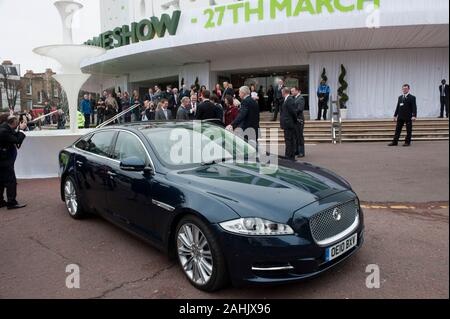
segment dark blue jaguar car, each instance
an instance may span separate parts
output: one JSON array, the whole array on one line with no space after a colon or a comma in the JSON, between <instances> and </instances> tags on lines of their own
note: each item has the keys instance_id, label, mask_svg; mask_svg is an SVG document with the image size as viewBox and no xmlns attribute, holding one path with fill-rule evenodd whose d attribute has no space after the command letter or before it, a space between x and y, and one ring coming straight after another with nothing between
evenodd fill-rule
<instances>
[{"instance_id":1,"label":"dark blue jaguar car","mask_svg":"<svg viewBox=\"0 0 450 319\"><path fill-rule=\"evenodd\" d=\"M231 281L235 286L292 282L315 276L335 266L352 255L362 246L364 239L364 220L358 197L346 181L330 171L310 164L279 160L277 169L266 172L258 161L235 161L240 155L247 159L257 152L254 147L215 124L188 122L169 122L165 123L144 123L100 129L88 134L60 153L61 198L66 204L71 218L80 219L90 213L99 215L143 239L177 259L187 278L197 288L207 291L216 291Z\"/></svg>"}]
</instances>

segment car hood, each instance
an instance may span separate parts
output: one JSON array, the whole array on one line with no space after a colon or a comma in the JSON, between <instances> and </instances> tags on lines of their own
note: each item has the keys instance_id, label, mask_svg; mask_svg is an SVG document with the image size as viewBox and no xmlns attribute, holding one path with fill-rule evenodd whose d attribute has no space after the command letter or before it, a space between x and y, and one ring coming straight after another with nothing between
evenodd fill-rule
<instances>
[{"instance_id":1,"label":"car hood","mask_svg":"<svg viewBox=\"0 0 450 319\"><path fill-rule=\"evenodd\" d=\"M172 171L166 177L176 184L184 184L199 191L204 192L223 202L234 210L240 217L257 217L264 218L277 222L287 222L292 217L294 212L312 203L337 193L351 189L344 180L333 173L307 163L291 163L282 161L276 171L270 174L261 174L258 164L219 164L180 171Z\"/></svg>"}]
</instances>

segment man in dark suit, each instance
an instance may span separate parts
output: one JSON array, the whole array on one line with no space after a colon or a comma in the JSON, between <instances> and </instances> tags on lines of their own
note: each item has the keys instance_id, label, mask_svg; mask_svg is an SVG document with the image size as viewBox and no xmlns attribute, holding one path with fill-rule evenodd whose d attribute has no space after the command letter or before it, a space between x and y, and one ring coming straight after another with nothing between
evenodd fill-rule
<instances>
[{"instance_id":1,"label":"man in dark suit","mask_svg":"<svg viewBox=\"0 0 450 319\"><path fill-rule=\"evenodd\" d=\"M438 118L444 118L444 109L447 119L449 116L449 103L450 91L448 83L447 85L445 79L442 79L440 87L439 85L440 99L441 104L440 117Z\"/></svg>"},{"instance_id":2,"label":"man in dark suit","mask_svg":"<svg viewBox=\"0 0 450 319\"><path fill-rule=\"evenodd\" d=\"M280 79L278 82L278 86L275 88L274 95L274 101L273 116L272 121L277 121L278 115L279 111L280 113L280 108L284 102L282 94L282 92L285 86L284 84L284 80Z\"/></svg>"},{"instance_id":3,"label":"man in dark suit","mask_svg":"<svg viewBox=\"0 0 450 319\"><path fill-rule=\"evenodd\" d=\"M177 120L181 120L186 121L190 119L190 104L191 102L189 98L187 97L183 97L181 101L181 104L179 108L178 109L176 117Z\"/></svg>"},{"instance_id":4,"label":"man in dark suit","mask_svg":"<svg viewBox=\"0 0 450 319\"><path fill-rule=\"evenodd\" d=\"M254 130L256 142L257 142L259 136L260 120L260 111L258 103L253 99L252 100L251 95L250 89L246 86L242 86L239 91L239 95L242 101L240 109L238 115L234 121L227 127L227 130L232 131L239 128L245 131L250 128ZM249 141L249 135L245 138Z\"/></svg>"},{"instance_id":5,"label":"man in dark suit","mask_svg":"<svg viewBox=\"0 0 450 319\"><path fill-rule=\"evenodd\" d=\"M282 91L283 103L281 107L280 122L281 120L281 127L284 131L285 137L286 150L285 154L287 159L295 161L296 148L296 139L297 117L298 112L297 110L294 97L290 96L290 89L285 87Z\"/></svg>"},{"instance_id":6,"label":"man in dark suit","mask_svg":"<svg viewBox=\"0 0 450 319\"><path fill-rule=\"evenodd\" d=\"M296 155L302 158L305 157L305 148L304 131L305 117L304 119L305 100L301 94L301 90L297 87L293 87L291 91L292 96L294 97L297 114L296 137Z\"/></svg>"},{"instance_id":7,"label":"man in dark suit","mask_svg":"<svg viewBox=\"0 0 450 319\"><path fill-rule=\"evenodd\" d=\"M218 114L218 110L216 106L213 102L210 101L211 95L210 91L206 90L205 92L204 90L202 97L203 97L202 101L204 101L202 103L198 105L195 118L197 120L205 120L216 119L220 119L220 114Z\"/></svg>"},{"instance_id":8,"label":"man in dark suit","mask_svg":"<svg viewBox=\"0 0 450 319\"><path fill-rule=\"evenodd\" d=\"M413 121L415 121L417 117L417 110L416 97L410 94L410 85L405 84L402 89L403 93L398 100L397 106L394 117L395 121L397 121L396 133L393 142L388 146L397 146L398 144L403 127L406 123L407 131L407 135L404 146L408 148L411 144L412 139Z\"/></svg>"},{"instance_id":9,"label":"man in dark suit","mask_svg":"<svg viewBox=\"0 0 450 319\"><path fill-rule=\"evenodd\" d=\"M26 121L19 123L19 119L14 116L9 116L5 122L0 125L0 192L1 196L0 201L0 208L7 206L8 209L19 209L24 207L27 205L21 205L16 201L17 191L17 184L14 166L15 161L17 157L17 150L26 138L25 134L16 129L24 130L28 127ZM3 195L5 188L7 193L7 201L4 200Z\"/></svg>"}]
</instances>

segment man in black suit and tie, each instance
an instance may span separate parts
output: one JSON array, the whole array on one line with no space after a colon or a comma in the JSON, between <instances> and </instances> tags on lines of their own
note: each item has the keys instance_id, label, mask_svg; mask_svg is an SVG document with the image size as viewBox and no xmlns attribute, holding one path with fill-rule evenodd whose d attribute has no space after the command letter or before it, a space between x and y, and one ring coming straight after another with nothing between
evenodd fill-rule
<instances>
[{"instance_id":1,"label":"man in black suit and tie","mask_svg":"<svg viewBox=\"0 0 450 319\"><path fill-rule=\"evenodd\" d=\"M205 120L216 119L220 119L220 114L218 114L218 110L215 104L210 101L211 94L210 91L206 90L205 92L204 90L202 97L203 97L202 101L204 101L202 103L198 105L195 118L197 120Z\"/></svg>"},{"instance_id":2,"label":"man in black suit and tie","mask_svg":"<svg viewBox=\"0 0 450 319\"><path fill-rule=\"evenodd\" d=\"M254 130L256 141L257 142L259 136L260 120L260 111L258 103L251 97L251 93L249 87L244 86L239 89L239 95L242 101L240 109L237 118L225 129L232 131L239 128L245 131L250 128ZM247 140L249 140L249 136L243 137Z\"/></svg>"},{"instance_id":3,"label":"man in black suit and tie","mask_svg":"<svg viewBox=\"0 0 450 319\"><path fill-rule=\"evenodd\" d=\"M440 99L441 104L440 117L438 118L444 118L444 109L446 114L446 118L448 118L449 112L449 103L450 91L448 83L447 85L445 79L442 79L440 87L439 85Z\"/></svg>"},{"instance_id":4,"label":"man in black suit and tie","mask_svg":"<svg viewBox=\"0 0 450 319\"><path fill-rule=\"evenodd\" d=\"M274 96L274 102L273 117L272 121L276 121L278 117L278 114L280 110L280 108L284 102L282 94L283 88L285 87L284 82L285 81L281 79L278 81L278 85L275 89Z\"/></svg>"},{"instance_id":5,"label":"man in black suit and tie","mask_svg":"<svg viewBox=\"0 0 450 319\"><path fill-rule=\"evenodd\" d=\"M286 152L286 157L287 159L295 161L295 156L297 147L296 142L296 136L297 120L298 112L296 107L295 100L290 94L290 89L285 87L282 91L283 103L281 107L281 112L280 117L281 123L281 127L284 131L285 136Z\"/></svg>"},{"instance_id":6,"label":"man in black suit and tie","mask_svg":"<svg viewBox=\"0 0 450 319\"><path fill-rule=\"evenodd\" d=\"M304 119L305 100L301 94L301 90L297 87L293 87L291 91L292 96L294 97L296 110L297 110L297 114L296 137L296 155L302 158L305 157L305 148L304 131L305 117Z\"/></svg>"},{"instance_id":7,"label":"man in black suit and tie","mask_svg":"<svg viewBox=\"0 0 450 319\"><path fill-rule=\"evenodd\" d=\"M417 117L417 110L416 97L410 94L410 85L405 84L402 89L403 93L398 100L397 106L394 117L397 122L396 133L393 142L388 146L397 146L398 144L403 127L406 123L407 131L407 135L404 146L408 148L411 144L412 139L413 121L415 121Z\"/></svg>"}]
</instances>

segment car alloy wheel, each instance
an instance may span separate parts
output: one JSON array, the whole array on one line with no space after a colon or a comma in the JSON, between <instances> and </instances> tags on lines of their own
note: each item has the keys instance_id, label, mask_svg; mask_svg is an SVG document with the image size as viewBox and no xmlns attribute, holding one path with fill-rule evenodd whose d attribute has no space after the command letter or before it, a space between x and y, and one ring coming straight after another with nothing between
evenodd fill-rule
<instances>
[{"instance_id":1,"label":"car alloy wheel","mask_svg":"<svg viewBox=\"0 0 450 319\"><path fill-rule=\"evenodd\" d=\"M78 194L78 189L74 180L72 177L68 177L64 183L64 200L66 204L66 207L71 217L78 220L85 218L86 214L84 209L80 201L79 192Z\"/></svg>"},{"instance_id":2,"label":"car alloy wheel","mask_svg":"<svg viewBox=\"0 0 450 319\"><path fill-rule=\"evenodd\" d=\"M70 215L72 216L76 216L78 211L78 206L77 195L75 187L72 180L71 179L67 179L66 184L65 182L64 193L66 206Z\"/></svg>"},{"instance_id":3,"label":"car alloy wheel","mask_svg":"<svg viewBox=\"0 0 450 319\"><path fill-rule=\"evenodd\" d=\"M194 283L200 286L207 285L211 279L214 268L214 262L212 252L210 246L206 237L200 229L196 225L189 223L185 224L179 229L177 237L177 246L178 256L183 270L189 279Z\"/></svg>"}]
</instances>

